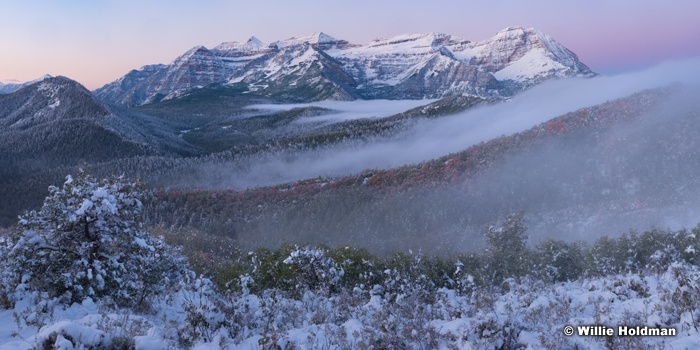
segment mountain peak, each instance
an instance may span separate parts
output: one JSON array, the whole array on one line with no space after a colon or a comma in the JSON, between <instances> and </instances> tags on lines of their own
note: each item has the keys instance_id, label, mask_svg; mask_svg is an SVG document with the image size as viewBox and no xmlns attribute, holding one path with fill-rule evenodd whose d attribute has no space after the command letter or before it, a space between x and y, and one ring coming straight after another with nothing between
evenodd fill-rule
<instances>
[{"instance_id":1,"label":"mountain peak","mask_svg":"<svg viewBox=\"0 0 700 350\"><path fill-rule=\"evenodd\" d=\"M10 114L4 114L0 112L0 128L14 128L18 130L24 130L36 125L43 124L59 120L78 119L87 119L96 120L104 117L110 113L84 86L77 82L63 76L57 76L38 81L23 88L8 97L5 101L15 106L15 111Z\"/></svg>"},{"instance_id":2,"label":"mountain peak","mask_svg":"<svg viewBox=\"0 0 700 350\"><path fill-rule=\"evenodd\" d=\"M187 56L191 56L195 54L208 51L209 50L205 47L201 45L196 45L198 46L195 46L186 52L181 57Z\"/></svg>"},{"instance_id":3,"label":"mountain peak","mask_svg":"<svg viewBox=\"0 0 700 350\"><path fill-rule=\"evenodd\" d=\"M316 32L311 35L312 39L312 43L329 43L337 41L335 38L322 32Z\"/></svg>"},{"instance_id":4,"label":"mountain peak","mask_svg":"<svg viewBox=\"0 0 700 350\"><path fill-rule=\"evenodd\" d=\"M525 30L523 27L515 26L510 26L501 30L496 34L499 34L509 32L525 32ZM530 29L532 29L531 27Z\"/></svg>"},{"instance_id":5,"label":"mountain peak","mask_svg":"<svg viewBox=\"0 0 700 350\"><path fill-rule=\"evenodd\" d=\"M280 48L291 46L298 45L306 43L313 45L328 44L332 44L339 41L331 36L322 32L315 32L309 35L298 37L292 37L288 39L276 42L275 44Z\"/></svg>"},{"instance_id":6,"label":"mountain peak","mask_svg":"<svg viewBox=\"0 0 700 350\"><path fill-rule=\"evenodd\" d=\"M503 29L498 32L494 37L488 40L502 40L515 39L520 40L526 38L532 41L538 41L549 43L556 43L556 45L560 45L553 39L548 35L541 31L535 28L531 27L526 29L522 27L512 26Z\"/></svg>"},{"instance_id":7,"label":"mountain peak","mask_svg":"<svg viewBox=\"0 0 700 350\"><path fill-rule=\"evenodd\" d=\"M212 52L202 45L199 45L192 48L174 60L171 64L177 66L182 65L194 60L194 61L202 59L208 60L212 58L213 56Z\"/></svg>"},{"instance_id":8,"label":"mountain peak","mask_svg":"<svg viewBox=\"0 0 700 350\"><path fill-rule=\"evenodd\" d=\"M256 46L256 47L260 48L264 46L264 43L260 40L254 36L251 36L246 43L246 45Z\"/></svg>"},{"instance_id":9,"label":"mountain peak","mask_svg":"<svg viewBox=\"0 0 700 350\"><path fill-rule=\"evenodd\" d=\"M259 51L265 48L267 46L263 42L254 36L251 36L247 41L243 43L235 41L231 42L225 42L213 48L213 50L224 51Z\"/></svg>"},{"instance_id":10,"label":"mountain peak","mask_svg":"<svg viewBox=\"0 0 700 350\"><path fill-rule=\"evenodd\" d=\"M54 97L58 94L65 94L67 93L72 94L76 93L89 96L92 96L90 92L83 85L76 81L64 76L55 76L57 77L48 76L47 78L33 82L29 87L36 86L37 91L44 92L45 95Z\"/></svg>"},{"instance_id":11,"label":"mountain peak","mask_svg":"<svg viewBox=\"0 0 700 350\"><path fill-rule=\"evenodd\" d=\"M531 85L550 78L558 78L572 76L591 76L595 75L589 68L580 62L575 54L546 34L534 28L508 27L499 32L492 38L470 45L470 51L473 56L470 61L482 66L485 71L493 73L498 80L509 80L523 82L529 82L525 85Z\"/></svg>"}]
</instances>

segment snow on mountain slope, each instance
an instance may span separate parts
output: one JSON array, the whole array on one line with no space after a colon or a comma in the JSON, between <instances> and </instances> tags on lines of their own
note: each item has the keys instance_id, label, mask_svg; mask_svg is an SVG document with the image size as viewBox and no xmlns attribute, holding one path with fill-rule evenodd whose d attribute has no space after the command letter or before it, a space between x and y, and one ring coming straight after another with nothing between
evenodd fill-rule
<instances>
[{"instance_id":1,"label":"snow on mountain slope","mask_svg":"<svg viewBox=\"0 0 700 350\"><path fill-rule=\"evenodd\" d=\"M202 46L196 46L177 58L171 63L167 65L154 65L146 66L138 71L132 71L126 76L95 91L98 97L109 102L127 105L139 105L176 97L185 92L215 83L225 83L234 71L224 60L213 52Z\"/></svg>"},{"instance_id":2,"label":"snow on mountain slope","mask_svg":"<svg viewBox=\"0 0 700 350\"><path fill-rule=\"evenodd\" d=\"M114 109L100 101L84 87L78 83L65 77L60 76L46 79L23 88L16 92L0 99L0 154L17 154L20 158L46 157L66 163L75 158L84 161L109 159L148 154L157 154L163 150L184 150L192 147L168 131L168 126L149 116L135 114L123 109Z\"/></svg>"},{"instance_id":3,"label":"snow on mountain slope","mask_svg":"<svg viewBox=\"0 0 700 350\"><path fill-rule=\"evenodd\" d=\"M198 46L191 49L183 55L179 57L168 66L167 69L159 70L154 76L148 79L153 91L160 95L164 95L164 99L175 97L181 93L195 88L199 88L214 83L225 82L232 71L225 62L211 51L202 46Z\"/></svg>"},{"instance_id":4,"label":"snow on mountain slope","mask_svg":"<svg viewBox=\"0 0 700 350\"><path fill-rule=\"evenodd\" d=\"M291 46L300 45L306 43L314 45L319 45L327 47L330 47L334 44L339 43L345 41L340 41L329 35L322 32L316 32L306 36L297 37L293 37L285 40L278 41L274 43L280 49Z\"/></svg>"},{"instance_id":5,"label":"snow on mountain slope","mask_svg":"<svg viewBox=\"0 0 700 350\"><path fill-rule=\"evenodd\" d=\"M493 38L475 43L451 35L435 33L405 34L386 39L377 39L366 45L354 45L321 32L279 41L266 45L253 36L246 43L231 42L223 43L210 50L203 47L195 47L168 65L133 71L126 76L97 90L96 94L106 101L130 105L137 105L176 97L193 89L212 84L243 84L250 92L296 102L326 99L408 99L437 98L456 93L465 93L488 97L507 97L548 79L568 77L590 77L596 74L578 60L577 56L547 35L537 30L509 27L497 33Z\"/></svg>"},{"instance_id":6,"label":"snow on mountain slope","mask_svg":"<svg viewBox=\"0 0 700 350\"><path fill-rule=\"evenodd\" d=\"M336 49L327 51L328 54L342 62L345 69L358 79L360 84L377 85L396 85L418 70L431 59L444 43L464 42L463 40L444 34L428 33L424 34L406 34L387 39L378 39L371 42L367 45L345 49Z\"/></svg>"},{"instance_id":7,"label":"snow on mountain slope","mask_svg":"<svg viewBox=\"0 0 700 350\"><path fill-rule=\"evenodd\" d=\"M301 44L284 47L273 53L260 58L250 63L247 67L236 72L229 83L245 83L250 91L263 93L267 95L289 101L300 102L315 100L331 99L342 100L354 99L358 97L353 90L354 81L352 77L346 74L336 61L327 55L315 45L305 42Z\"/></svg>"},{"instance_id":8,"label":"snow on mountain slope","mask_svg":"<svg viewBox=\"0 0 700 350\"><path fill-rule=\"evenodd\" d=\"M541 50L534 50L528 52L522 57L509 65L498 71L493 75L499 80L509 80L524 81L535 78L542 74L545 74L551 71L560 72L566 68L565 66L558 62L546 58L546 55L541 52Z\"/></svg>"},{"instance_id":9,"label":"snow on mountain slope","mask_svg":"<svg viewBox=\"0 0 700 350\"><path fill-rule=\"evenodd\" d=\"M525 29L517 27L509 27L499 32L491 39L469 45L459 55L462 60L469 59L469 62L480 66L486 71L494 73L499 80L513 80L526 84L530 81L538 82L544 79L552 77L585 76L592 76L590 69L579 61L577 56L547 35L533 28Z\"/></svg>"},{"instance_id":10,"label":"snow on mountain slope","mask_svg":"<svg viewBox=\"0 0 700 350\"><path fill-rule=\"evenodd\" d=\"M243 43L235 42L226 42L214 47L211 51L231 68L235 71L254 60L262 57L267 54L271 53L275 51L275 45L267 45L254 36L253 36Z\"/></svg>"},{"instance_id":11,"label":"snow on mountain slope","mask_svg":"<svg viewBox=\"0 0 700 350\"><path fill-rule=\"evenodd\" d=\"M264 43L254 36L251 36L245 43L233 42L226 42L219 45L213 48L212 50L227 51L239 50L240 51L257 51L262 49L266 46Z\"/></svg>"},{"instance_id":12,"label":"snow on mountain slope","mask_svg":"<svg viewBox=\"0 0 700 350\"><path fill-rule=\"evenodd\" d=\"M156 64L154 65L146 65L137 70L132 70L128 73L117 80L102 87L94 91L97 96L102 99L113 103L128 106L139 105L148 99L148 90L149 86L146 80L154 75L160 70L168 67L163 64Z\"/></svg>"},{"instance_id":13,"label":"snow on mountain slope","mask_svg":"<svg viewBox=\"0 0 700 350\"><path fill-rule=\"evenodd\" d=\"M12 82L8 83L4 83L0 82L0 94L8 94L16 91L24 87L32 84L53 77L47 74L39 78L27 82L21 83Z\"/></svg>"}]
</instances>

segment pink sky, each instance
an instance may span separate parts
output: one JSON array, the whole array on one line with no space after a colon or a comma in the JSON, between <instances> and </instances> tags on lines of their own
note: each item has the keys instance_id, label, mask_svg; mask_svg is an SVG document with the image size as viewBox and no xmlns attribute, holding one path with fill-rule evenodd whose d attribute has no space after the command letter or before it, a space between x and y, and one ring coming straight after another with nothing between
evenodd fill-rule
<instances>
[{"instance_id":1,"label":"pink sky","mask_svg":"<svg viewBox=\"0 0 700 350\"><path fill-rule=\"evenodd\" d=\"M547 33L579 55L581 60L599 73L608 74L640 69L663 61L700 55L700 19L700 1L682 0L666 2L646 0L528 1L515 0L491 1L370 1L336 2L315 0L246 2L218 0L185 1L81 0L66 2L37 0L33 1L4 1L0 3L0 48L0 81L34 79L44 74L65 75L80 82L92 90L118 78L129 71L147 64L168 63L196 44L211 47L225 41L243 41L253 35L266 42L322 31L335 37L362 45L378 37L389 37L404 33L443 32L474 41L487 39L507 26L535 27Z\"/></svg>"}]
</instances>

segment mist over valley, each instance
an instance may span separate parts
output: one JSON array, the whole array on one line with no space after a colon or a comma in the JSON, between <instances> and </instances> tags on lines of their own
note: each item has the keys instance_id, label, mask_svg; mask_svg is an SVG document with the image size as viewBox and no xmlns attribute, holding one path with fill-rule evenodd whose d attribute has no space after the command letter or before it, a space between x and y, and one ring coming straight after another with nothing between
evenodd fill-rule
<instances>
[{"instance_id":1,"label":"mist over valley","mask_svg":"<svg viewBox=\"0 0 700 350\"><path fill-rule=\"evenodd\" d=\"M438 99L326 101L291 104L254 92L215 85L160 102L129 109L88 97L79 108L64 102L74 100L73 91L88 92L67 78L50 78L0 99L8 127L5 140L5 198L22 198L3 203L3 224L12 225L17 214L39 200L42 187L59 182L66 174L86 166L102 176L117 174L144 179L155 192L155 199L148 212L150 225L196 229L231 239L242 247L277 246L285 242L359 246L383 253L416 250L444 254L472 251L484 245L483 228L512 213L525 211L532 244L551 237L574 241L648 228L694 226L697 213L693 119L698 108L692 97L699 81L698 59L688 59L622 75L550 80L507 99L459 94ZM51 127L51 136L64 147L92 133L54 127L37 117L74 115L76 108L101 110L102 117L91 112L80 118L135 150L86 139L82 153L58 149L55 157L38 163L39 151L25 150L10 143L20 130ZM22 191L23 185L34 187L34 191Z\"/></svg>"}]
</instances>

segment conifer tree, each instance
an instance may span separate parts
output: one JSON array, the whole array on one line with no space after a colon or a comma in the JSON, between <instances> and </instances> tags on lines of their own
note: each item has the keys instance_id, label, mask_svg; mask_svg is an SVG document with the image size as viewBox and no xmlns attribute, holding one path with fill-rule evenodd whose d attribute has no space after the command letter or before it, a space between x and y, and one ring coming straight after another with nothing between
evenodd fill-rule
<instances>
[{"instance_id":1,"label":"conifer tree","mask_svg":"<svg viewBox=\"0 0 700 350\"><path fill-rule=\"evenodd\" d=\"M138 307L150 296L177 282L188 270L184 259L160 239L152 237L143 229L140 221L142 209L142 185L137 182L129 182L120 177L112 177L99 181L82 171L75 178L68 176L62 188L51 186L41 210L28 212L20 217L20 229L10 241L2 265L4 274L3 283L6 295L12 295L18 290L36 291L49 298L55 298L64 303L80 302L86 298L98 299L108 297L119 306Z\"/></svg>"},{"instance_id":2,"label":"conifer tree","mask_svg":"<svg viewBox=\"0 0 700 350\"><path fill-rule=\"evenodd\" d=\"M504 278L520 276L527 273L529 258L526 244L528 237L526 234L527 229L524 223L524 211L508 215L502 224L488 226L485 233L489 247L490 257L490 270L488 274L494 283L500 283Z\"/></svg>"}]
</instances>

